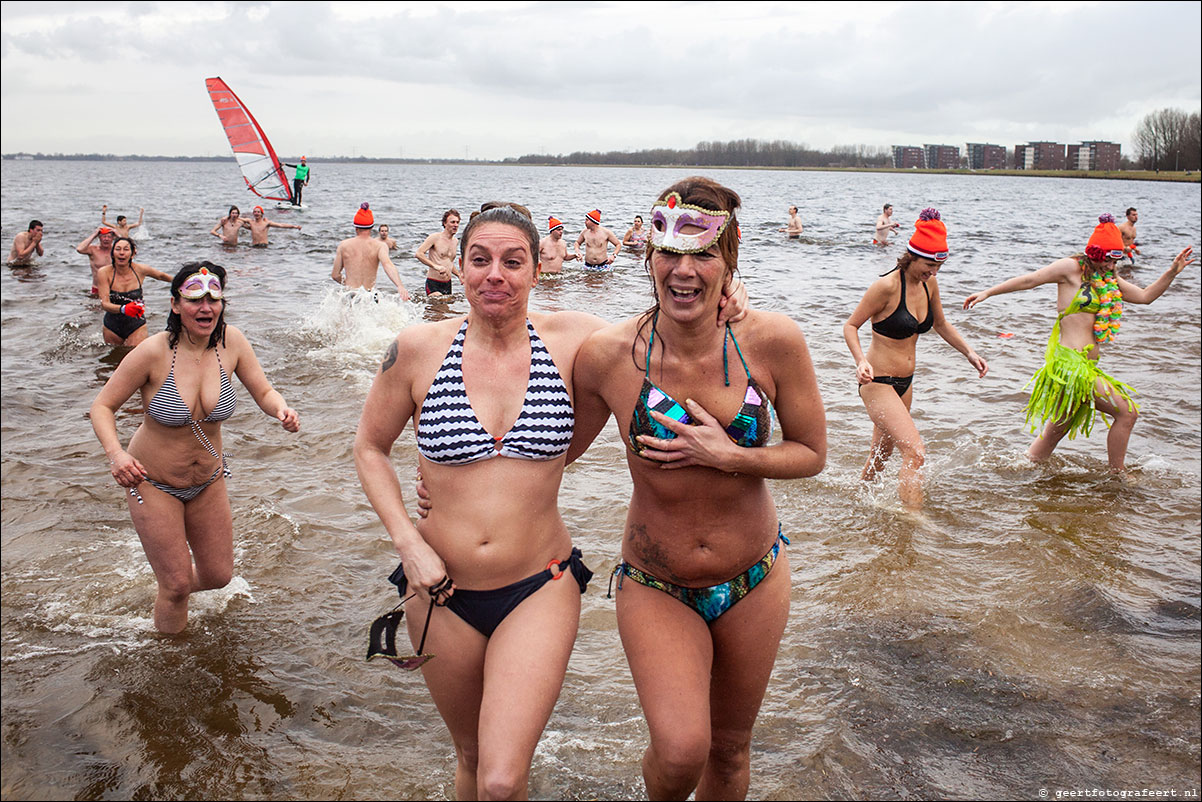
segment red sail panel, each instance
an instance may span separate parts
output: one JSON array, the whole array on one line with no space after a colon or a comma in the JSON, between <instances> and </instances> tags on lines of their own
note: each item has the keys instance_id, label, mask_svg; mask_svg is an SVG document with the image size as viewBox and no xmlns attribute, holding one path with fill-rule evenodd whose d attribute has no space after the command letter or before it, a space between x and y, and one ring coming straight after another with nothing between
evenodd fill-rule
<instances>
[{"instance_id":1,"label":"red sail panel","mask_svg":"<svg viewBox=\"0 0 1202 802\"><path fill-rule=\"evenodd\" d=\"M292 192L284 171L264 132L248 109L221 78L206 78L206 87L248 187L255 194L270 200L293 202Z\"/></svg>"}]
</instances>

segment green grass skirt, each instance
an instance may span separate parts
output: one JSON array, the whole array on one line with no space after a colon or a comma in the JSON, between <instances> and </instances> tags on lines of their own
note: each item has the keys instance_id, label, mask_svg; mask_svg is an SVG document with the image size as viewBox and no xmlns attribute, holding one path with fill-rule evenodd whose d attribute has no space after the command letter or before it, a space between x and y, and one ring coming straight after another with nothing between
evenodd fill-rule
<instances>
[{"instance_id":1,"label":"green grass skirt","mask_svg":"<svg viewBox=\"0 0 1202 802\"><path fill-rule=\"evenodd\" d=\"M1026 385L1032 389L1027 406L1026 421L1033 432L1050 420L1066 422L1068 426L1068 438L1073 439L1079 432L1089 437L1096 417L1095 395L1098 379L1108 384L1110 396L1117 406L1121 398L1131 408L1138 410L1138 406L1131 397L1136 393L1130 386L1110 376L1099 368L1096 361L1088 358L1085 351L1077 351L1052 342L1046 352L1045 364ZM1110 427L1110 421L1103 416L1106 426Z\"/></svg>"}]
</instances>

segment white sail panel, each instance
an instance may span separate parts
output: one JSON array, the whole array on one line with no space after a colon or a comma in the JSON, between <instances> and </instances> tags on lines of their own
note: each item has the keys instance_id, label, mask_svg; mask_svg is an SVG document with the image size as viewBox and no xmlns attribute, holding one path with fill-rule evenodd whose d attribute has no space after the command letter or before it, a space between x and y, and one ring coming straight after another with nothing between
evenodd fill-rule
<instances>
[{"instance_id":1,"label":"white sail panel","mask_svg":"<svg viewBox=\"0 0 1202 802\"><path fill-rule=\"evenodd\" d=\"M281 165L264 132L248 109L221 78L206 78L206 87L248 187L255 194L270 200L293 202L291 188Z\"/></svg>"}]
</instances>

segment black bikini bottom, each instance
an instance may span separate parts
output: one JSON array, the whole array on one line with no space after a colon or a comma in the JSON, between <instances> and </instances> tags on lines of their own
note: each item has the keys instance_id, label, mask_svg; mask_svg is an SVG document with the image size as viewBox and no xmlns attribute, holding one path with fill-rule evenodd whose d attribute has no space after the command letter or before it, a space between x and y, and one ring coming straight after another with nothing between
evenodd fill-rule
<instances>
[{"instance_id":1,"label":"black bikini bottom","mask_svg":"<svg viewBox=\"0 0 1202 802\"><path fill-rule=\"evenodd\" d=\"M594 573L583 564L581 551L574 547L568 559L552 562L558 566L558 573L553 573L550 566L545 570L506 586L489 590L475 590L457 589L447 601L446 606L483 635L489 638L501 623L518 605L548 582L559 578L569 571L583 594ZM399 566L389 579L396 585L402 598L407 595L408 584L403 572L403 566Z\"/></svg>"},{"instance_id":2,"label":"black bikini bottom","mask_svg":"<svg viewBox=\"0 0 1202 802\"><path fill-rule=\"evenodd\" d=\"M903 397L911 385L913 378L913 374L904 377L884 376L877 376L872 379L873 383L880 383L889 385L893 387L899 397Z\"/></svg>"}]
</instances>

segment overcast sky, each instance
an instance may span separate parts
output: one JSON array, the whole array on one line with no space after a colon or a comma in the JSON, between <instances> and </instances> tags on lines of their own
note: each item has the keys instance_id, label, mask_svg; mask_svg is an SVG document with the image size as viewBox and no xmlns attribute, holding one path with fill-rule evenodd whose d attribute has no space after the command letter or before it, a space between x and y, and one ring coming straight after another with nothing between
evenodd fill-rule
<instances>
[{"instance_id":1,"label":"overcast sky","mask_svg":"<svg viewBox=\"0 0 1202 802\"><path fill-rule=\"evenodd\" d=\"M281 154L498 159L530 153L689 147L702 140L783 139L813 146L990 142L1009 146L1034 139L1118 141L1129 155L1133 129L1146 113L1169 106L1195 112L1202 104L1201 3L839 3L523 2L187 3L3 2L0 151L218 156L230 152L204 87L204 78L220 75L247 104Z\"/></svg>"}]
</instances>

